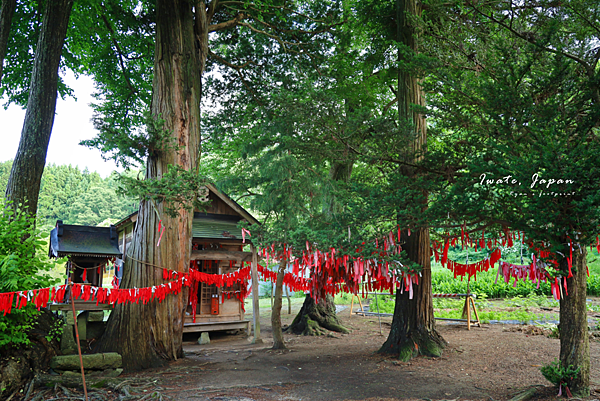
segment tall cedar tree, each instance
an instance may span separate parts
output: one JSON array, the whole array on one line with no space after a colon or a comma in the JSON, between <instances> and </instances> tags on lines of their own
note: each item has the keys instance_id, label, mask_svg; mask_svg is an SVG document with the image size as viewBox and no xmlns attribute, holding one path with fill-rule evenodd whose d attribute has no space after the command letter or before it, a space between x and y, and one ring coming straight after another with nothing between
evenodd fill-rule
<instances>
[{"instance_id":1,"label":"tall cedar tree","mask_svg":"<svg viewBox=\"0 0 600 401\"><path fill-rule=\"evenodd\" d=\"M254 90L261 91L261 77L267 76L284 59L309 58L300 52L311 45L309 39L314 37L311 30L318 28L323 21L310 18L285 4L262 2L244 4L236 2L220 2L215 0L210 2L196 2L193 8L197 42L196 51L200 53L199 66L196 70L198 77L202 76L208 55L210 62L206 65L215 70L219 64L226 67L220 71L226 80L231 79L233 86L250 87ZM142 161L145 156L151 160L166 153L152 143L152 136L138 128L143 110L144 86L137 86L139 79L133 79L144 68L138 69L137 60L143 60L145 53L143 49L139 49L121 32L113 29L114 39L120 38L120 43L127 43L133 54L115 45L117 55L120 60L117 64L123 74L116 76L107 75L101 68L90 64L90 68L99 79L108 84L103 88L108 92L107 101L97 106L96 126L101 131L97 138L85 143L112 154L118 162L126 164L132 160ZM126 359L133 359L129 368L134 369L151 365L156 361L139 357L141 351L127 351ZM168 120L172 118L163 112L159 115L154 113L156 102L160 97L155 93L153 97L153 117ZM109 22L119 17L111 13L112 2L107 2L107 7L103 10ZM221 46L208 41L208 32L218 32L216 41L221 40L227 45ZM169 78L161 64L157 62L154 72L156 84L158 72ZM299 17L308 20L305 30L297 28L296 21ZM156 353L166 360L176 358L176 353ZM181 337L179 332L172 337L176 348L180 347ZM239 59L229 50L233 47L243 49ZM122 286L138 285L136 281L124 280ZM139 96L133 96L128 86L140 91ZM136 34L146 35L148 31L143 26ZM118 319L124 323L130 314L123 314ZM197 154L193 153L190 166L195 165ZM110 342L108 334L104 340L103 348ZM181 238L192 234L181 230ZM134 255L135 259L149 261L149 257L141 258ZM147 178L160 177L160 175L147 174ZM175 140L174 145L182 146L181 141ZM143 230L157 230L151 225ZM160 128L160 132L169 132L167 128ZM228 95L222 93L221 100L226 99ZM149 241L143 240L144 246L148 247ZM91 47L93 58L98 56ZM195 151L199 153L200 147L198 142ZM185 253L177 257L185 260ZM137 333L134 328L127 333ZM121 346L126 350L133 346ZM324 8L318 3L316 9ZM115 27L123 25L114 22ZM139 264L132 267L138 270ZM180 82L171 78L171 82ZM189 153L193 152L190 144Z\"/></svg>"},{"instance_id":2,"label":"tall cedar tree","mask_svg":"<svg viewBox=\"0 0 600 401\"><path fill-rule=\"evenodd\" d=\"M171 168L178 166L187 171L194 170L198 161L200 145L200 111L201 77L206 58L208 23L203 2L197 3L195 16L192 4L187 0L171 1L159 0L156 5L156 41L152 106L152 117L163 122L162 128L176 145L157 150L148 157L145 180L160 178ZM109 319L106 331L100 341L99 349L117 351L123 355L124 367L131 371L162 365L167 361L183 357L182 338L184 311L187 304L187 291L175 295L171 295L159 305L124 304L116 307ZM122 284L122 288L149 287L163 283L161 267L182 272L188 272L191 247L191 227L194 211L185 208L178 211L178 216L174 217L165 212L166 204L147 200L141 202L131 249L127 256ZM166 229L158 247L161 225Z\"/></svg>"},{"instance_id":3,"label":"tall cedar tree","mask_svg":"<svg viewBox=\"0 0 600 401\"><path fill-rule=\"evenodd\" d=\"M46 1L41 30L35 52L35 57L29 91L26 113L17 154L14 160L6 191L6 199L16 204L23 204L25 209L32 214L36 213L41 180L46 160L46 156L55 114L58 83L58 69L65 39L70 15L73 4L73 0Z\"/></svg>"},{"instance_id":4,"label":"tall cedar tree","mask_svg":"<svg viewBox=\"0 0 600 401\"><path fill-rule=\"evenodd\" d=\"M407 361L419 354L429 356L440 356L446 343L435 329L432 298L430 244L429 228L417 227L411 231L403 231L402 240L406 243L403 247L410 260L421 266L421 277L411 300L408 291L396 291L396 299L394 313L389 337L378 352L382 353L398 355L401 360ZM417 163L427 149L427 127L425 117L420 110L415 110L415 105L423 107L425 103L424 94L418 78L412 73L400 67L398 74L398 87L397 91L399 119L401 124L406 120L415 132L409 140L404 157L405 165L401 167L401 174L412 178L417 172L408 165ZM402 58L404 53L401 49L408 49L413 52L418 52L418 37L414 18L420 18L422 11L422 3L416 0L396 1L397 36L400 47L398 51L398 65L403 62ZM421 201L424 212L427 206L427 193L423 193Z\"/></svg>"}]
</instances>

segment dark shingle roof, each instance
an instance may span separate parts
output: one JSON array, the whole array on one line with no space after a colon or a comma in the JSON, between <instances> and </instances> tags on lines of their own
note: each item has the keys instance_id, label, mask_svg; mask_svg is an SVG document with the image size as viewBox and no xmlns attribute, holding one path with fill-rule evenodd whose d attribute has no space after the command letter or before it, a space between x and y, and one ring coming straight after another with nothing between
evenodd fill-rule
<instances>
[{"instance_id":1,"label":"dark shingle roof","mask_svg":"<svg viewBox=\"0 0 600 401\"><path fill-rule=\"evenodd\" d=\"M106 257L121 256L118 245L118 238L115 226L107 227L100 227L69 225L65 225L59 220L55 228L51 231L49 257L77 256Z\"/></svg>"}]
</instances>

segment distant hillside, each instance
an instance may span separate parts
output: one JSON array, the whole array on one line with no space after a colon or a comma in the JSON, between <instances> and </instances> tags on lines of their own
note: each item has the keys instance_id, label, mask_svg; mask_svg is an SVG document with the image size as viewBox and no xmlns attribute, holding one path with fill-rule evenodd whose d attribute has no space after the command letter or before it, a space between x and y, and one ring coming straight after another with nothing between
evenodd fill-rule
<instances>
[{"instance_id":1,"label":"distant hillside","mask_svg":"<svg viewBox=\"0 0 600 401\"><path fill-rule=\"evenodd\" d=\"M110 224L115 222L138 209L138 200L116 194L117 185L114 174L103 180L98 173L85 170L81 171L77 166L48 164L45 168L40 191L37 216L41 228L51 228L60 219L67 224L90 225ZM12 161L0 162L0 188L5 189L9 178Z\"/></svg>"}]
</instances>

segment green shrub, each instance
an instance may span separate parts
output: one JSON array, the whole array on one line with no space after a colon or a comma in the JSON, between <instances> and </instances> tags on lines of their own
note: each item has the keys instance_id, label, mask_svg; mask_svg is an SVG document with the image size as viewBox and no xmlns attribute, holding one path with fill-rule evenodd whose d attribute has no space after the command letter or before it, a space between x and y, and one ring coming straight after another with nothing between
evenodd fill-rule
<instances>
[{"instance_id":1,"label":"green shrub","mask_svg":"<svg viewBox=\"0 0 600 401\"><path fill-rule=\"evenodd\" d=\"M589 278L588 276L587 283L587 295L596 296L600 296L600 275L593 275L591 274Z\"/></svg>"},{"instance_id":2,"label":"green shrub","mask_svg":"<svg viewBox=\"0 0 600 401\"><path fill-rule=\"evenodd\" d=\"M547 365L543 366L540 370L544 377L553 384L558 387L565 386L567 391L567 395L570 396L569 388L568 387L573 380L578 376L580 370L580 366L576 368L570 365L566 368L562 366L558 360L555 361Z\"/></svg>"},{"instance_id":3,"label":"green shrub","mask_svg":"<svg viewBox=\"0 0 600 401\"><path fill-rule=\"evenodd\" d=\"M528 280L518 282L516 287L512 287L515 280L511 278L509 284L505 283L502 277L498 277L498 283L494 284L497 274L498 264L494 269L477 274L477 280L471 280L470 289L472 293L481 294L486 294L488 298L506 298L519 296L526 297L532 295L552 296L550 283L541 283L540 287ZM434 293L466 293L467 278L454 278L451 271L441 266L441 264L432 262L432 285ZM587 280L587 294L591 296L600 296L600 257L595 249L587 253L587 263L590 275ZM520 264L519 246L511 248L503 248L503 256L502 260ZM449 251L449 258L465 263L464 251L457 248ZM482 259L481 255L472 255L469 260L474 261ZM530 263L530 259L524 257L524 264Z\"/></svg>"},{"instance_id":4,"label":"green shrub","mask_svg":"<svg viewBox=\"0 0 600 401\"><path fill-rule=\"evenodd\" d=\"M334 302L337 304L351 304L352 300L352 294L341 292L337 294L336 294L334 298ZM355 303L359 303L358 302L355 298Z\"/></svg>"},{"instance_id":5,"label":"green shrub","mask_svg":"<svg viewBox=\"0 0 600 401\"><path fill-rule=\"evenodd\" d=\"M497 283L495 283L497 271L496 269L485 272L478 273L476 280L471 280L469 284L470 292L479 295L485 294L488 298L505 298L521 296L526 297L532 295L542 295L551 296L550 283L541 283L539 288L533 282L520 280L513 287L514 279L511 279L509 283L505 283L502 277L499 277ZM453 277L453 272L445 269L437 269L432 272L432 287L434 293L466 293L468 280L465 278L462 279Z\"/></svg>"},{"instance_id":6,"label":"green shrub","mask_svg":"<svg viewBox=\"0 0 600 401\"><path fill-rule=\"evenodd\" d=\"M41 233L34 225L34 219L19 211L14 211L0 198L0 293L46 288L57 283L58 279L51 277L50 272L57 263L64 263L63 259L53 263L48 259L47 242L43 240ZM10 344L29 344L27 333L39 312L32 304L28 303L28 305L19 310L13 307L11 313L4 316L0 315L0 347Z\"/></svg>"},{"instance_id":7,"label":"green shrub","mask_svg":"<svg viewBox=\"0 0 600 401\"><path fill-rule=\"evenodd\" d=\"M262 282L264 283L259 283L260 291L262 293L263 293L262 297L271 297L272 289L272 284L269 282Z\"/></svg>"}]
</instances>

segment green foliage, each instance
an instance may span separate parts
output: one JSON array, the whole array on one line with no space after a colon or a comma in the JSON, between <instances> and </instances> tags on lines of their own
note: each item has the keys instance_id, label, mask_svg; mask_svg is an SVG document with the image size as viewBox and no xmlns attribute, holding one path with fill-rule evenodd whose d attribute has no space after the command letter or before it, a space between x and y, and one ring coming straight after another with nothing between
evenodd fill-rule
<instances>
[{"instance_id":1,"label":"green foliage","mask_svg":"<svg viewBox=\"0 0 600 401\"><path fill-rule=\"evenodd\" d=\"M45 2L29 1L18 1L12 21L3 72L2 83L0 87L0 98L6 101L6 105L12 103L24 106L28 103L29 89L39 35L41 30ZM62 50L63 54L59 68L62 72L66 67L76 72L80 69L73 62L73 55L69 46L64 46ZM58 78L58 94L63 98L74 95L72 89L66 86L59 73Z\"/></svg>"},{"instance_id":2,"label":"green foliage","mask_svg":"<svg viewBox=\"0 0 600 401\"><path fill-rule=\"evenodd\" d=\"M528 323L534 321L540 321L544 319L544 315L532 313L525 310L501 311L478 309L479 320L483 323L488 323L491 321L498 321L513 322ZM435 313L436 317L456 319L460 319L463 318L462 313L462 306L460 309L444 310ZM473 314L471 318L475 318Z\"/></svg>"},{"instance_id":3,"label":"green foliage","mask_svg":"<svg viewBox=\"0 0 600 401\"><path fill-rule=\"evenodd\" d=\"M53 326L51 327L49 332L45 337L48 342L56 341L57 339L59 342L62 335L64 327L64 323L62 320L58 319L53 323Z\"/></svg>"},{"instance_id":4,"label":"green foliage","mask_svg":"<svg viewBox=\"0 0 600 401\"><path fill-rule=\"evenodd\" d=\"M568 387L569 383L574 380L578 375L580 370L580 366L576 368L570 365L566 368L562 366L558 360L557 360L540 368L541 372L545 378L556 386L560 386L564 385Z\"/></svg>"},{"instance_id":5,"label":"green foliage","mask_svg":"<svg viewBox=\"0 0 600 401\"><path fill-rule=\"evenodd\" d=\"M590 275L587 280L587 294L593 296L600 296L600 275Z\"/></svg>"},{"instance_id":6,"label":"green foliage","mask_svg":"<svg viewBox=\"0 0 600 401\"><path fill-rule=\"evenodd\" d=\"M73 50L76 56L75 60L80 70L93 76L96 83L96 101L92 106L94 110L93 123L99 134L96 138L81 142L86 146L99 149L105 159L112 159L118 164L125 167L143 164L148 153L152 148L151 130L146 128L150 108L154 58L155 2L109 0L100 2L76 2L72 17L73 25L72 34L67 38L66 47Z\"/></svg>"},{"instance_id":7,"label":"green foliage","mask_svg":"<svg viewBox=\"0 0 600 401\"><path fill-rule=\"evenodd\" d=\"M501 276L498 278L498 282L495 284L497 270L491 270L487 272L478 273L476 281L468 281L464 279L454 278L452 272L443 268L432 272L432 285L434 293L466 293L468 283L471 292L480 295L484 295L489 298L501 298L526 297L534 295L541 296L552 296L550 284L546 282L542 282L539 287L530 281L518 281L515 287L513 278L508 284L504 282ZM587 280L587 294L591 296L600 296L600 276L596 275L590 275Z\"/></svg>"},{"instance_id":8,"label":"green foliage","mask_svg":"<svg viewBox=\"0 0 600 401\"><path fill-rule=\"evenodd\" d=\"M335 304L351 304L352 300L352 294L342 292L335 295L334 300Z\"/></svg>"},{"instance_id":9,"label":"green foliage","mask_svg":"<svg viewBox=\"0 0 600 401\"><path fill-rule=\"evenodd\" d=\"M196 208L201 210L205 208L206 204L199 201L198 194L206 182L203 177L199 176L195 171L188 171L177 165L169 165L168 171L160 177L142 180L124 174L119 176L119 181L122 186L119 192L132 197L136 197L140 200L149 200L157 204L162 202L165 206L163 210L172 217L177 217L179 209L189 209Z\"/></svg>"},{"instance_id":10,"label":"green foliage","mask_svg":"<svg viewBox=\"0 0 600 401\"><path fill-rule=\"evenodd\" d=\"M6 205L4 201L0 199L0 204L3 205L0 214L0 293L49 287L59 281L50 276L50 271L58 264L64 264L64 259L52 263L47 256L47 243L43 241L40 230L34 227L34 219L27 216L20 211L16 211ZM0 317L0 348L9 344L28 344L27 332L32 326L35 317L39 312L29 303L20 310L13 308L12 313Z\"/></svg>"},{"instance_id":11,"label":"green foliage","mask_svg":"<svg viewBox=\"0 0 600 401\"><path fill-rule=\"evenodd\" d=\"M484 294L489 298L505 298L521 296L526 297L530 295L551 295L550 285L547 283L541 283L539 288L529 280L525 281L519 280L514 287L514 279L511 279L510 283L505 283L502 277L498 277L498 282L495 284L497 270L478 273L477 279L469 282L466 279L454 278L453 273L445 269L436 270L432 275L432 285L434 293L467 293L467 284L473 294Z\"/></svg>"},{"instance_id":12,"label":"green foliage","mask_svg":"<svg viewBox=\"0 0 600 401\"><path fill-rule=\"evenodd\" d=\"M272 294L272 284L270 283L260 283L260 289L263 294L264 297L268 297L270 298Z\"/></svg>"},{"instance_id":13,"label":"green foliage","mask_svg":"<svg viewBox=\"0 0 600 401\"><path fill-rule=\"evenodd\" d=\"M379 308L380 313L393 313L395 305L395 296L389 295L377 295L376 300L374 295L369 295L368 300L369 298L369 310L376 313Z\"/></svg>"},{"instance_id":14,"label":"green foliage","mask_svg":"<svg viewBox=\"0 0 600 401\"><path fill-rule=\"evenodd\" d=\"M86 169L82 171L76 166L50 164L45 167L40 190L37 215L37 223L41 230L49 231L60 218L66 224L90 225L94 226L100 224L108 219L115 222L137 210L138 204L137 200L118 191L119 187L118 175L115 173L103 180L98 173L91 172ZM8 161L0 164L0 185L7 182L12 162ZM134 175L134 172L125 172L130 176Z\"/></svg>"},{"instance_id":15,"label":"green foliage","mask_svg":"<svg viewBox=\"0 0 600 401\"><path fill-rule=\"evenodd\" d=\"M431 182L438 180L438 188L430 191L433 201L428 211L432 225L448 225L448 220L466 222L469 230L491 232L494 225L504 225L525 232L529 239L550 243L552 250L568 255L566 235L583 246L595 241L600 220L600 194L597 189L600 171L596 161L600 155L600 144L596 124L600 111L598 79L600 74L594 52L599 32L590 28L599 22L595 4L588 1L567 1L558 3L542 3L539 7L508 8L510 3L474 3L433 7L430 11L424 51L439 59L430 66L424 85L430 95L430 152L422 163L425 169L448 172L453 177L449 180L430 173Z\"/></svg>"}]
</instances>

